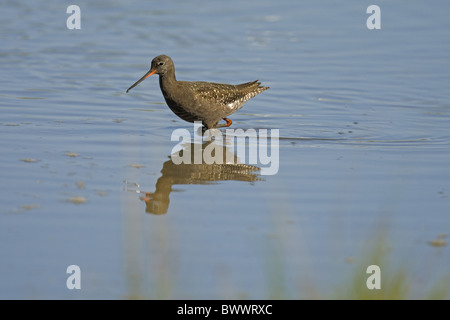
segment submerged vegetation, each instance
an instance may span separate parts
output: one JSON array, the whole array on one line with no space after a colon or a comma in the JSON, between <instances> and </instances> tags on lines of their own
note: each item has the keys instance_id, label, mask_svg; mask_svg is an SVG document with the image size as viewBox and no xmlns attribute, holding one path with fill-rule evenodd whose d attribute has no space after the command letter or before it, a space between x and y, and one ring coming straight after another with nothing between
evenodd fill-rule
<instances>
[{"instance_id":1,"label":"submerged vegetation","mask_svg":"<svg viewBox=\"0 0 450 320\"><path fill-rule=\"evenodd\" d=\"M426 280L414 274L408 264L404 263L396 266L392 261L390 246L380 237L374 246L369 250L367 254L363 254L361 259L356 265L353 272L345 279L343 283L336 287L330 298L335 299L370 300L381 300L440 299L446 299L450 298L450 274L439 276L433 281ZM379 266L380 272L380 289L369 289L367 283L372 274L365 269L370 265L375 265ZM428 270L422 270L429 280L433 278L432 273Z\"/></svg>"},{"instance_id":2,"label":"submerged vegetation","mask_svg":"<svg viewBox=\"0 0 450 320\"><path fill-rule=\"evenodd\" d=\"M343 300L438 300L450 298L450 271L446 274L435 274L433 262L426 261L426 267L417 272L413 270L416 266L412 266L397 257L393 257L393 249L388 239L386 232L378 232L375 236L370 237L370 241L363 245L361 253L345 259L346 269L344 277L340 273L332 274L338 281L325 291L321 289L320 284L314 282L314 278L304 277L302 281L291 279L285 269L289 257L284 255L281 246L277 246L280 242L276 241L265 247L266 255L263 259L262 269L266 280L266 292L261 292L261 296L253 297L246 289L235 283L230 278L230 274L224 273L216 283L219 298L228 299L266 299L277 300L314 299ZM137 273L129 274L129 292L125 297L129 299L176 299L187 294L172 280L178 278L178 274L170 274L175 269L163 267L160 262L154 273L145 275ZM196 296L199 292L192 288L195 293L190 294L188 299L203 299L203 296ZM164 256L165 264L169 265L170 257ZM378 281L379 288L368 288ZM434 248L430 246L430 250L442 250L442 248ZM370 270L369 266L375 266L376 271ZM377 271L379 278L375 277ZM138 256L133 258L139 260Z\"/></svg>"}]
</instances>

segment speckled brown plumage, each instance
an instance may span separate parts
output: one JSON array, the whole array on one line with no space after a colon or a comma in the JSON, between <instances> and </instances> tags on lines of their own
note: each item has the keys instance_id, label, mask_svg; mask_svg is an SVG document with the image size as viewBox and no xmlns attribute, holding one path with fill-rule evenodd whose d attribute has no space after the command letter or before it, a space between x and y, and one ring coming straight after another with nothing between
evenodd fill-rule
<instances>
[{"instance_id":1,"label":"speckled brown plumage","mask_svg":"<svg viewBox=\"0 0 450 320\"><path fill-rule=\"evenodd\" d=\"M262 86L257 80L236 85L206 82L177 81L175 77L175 69L174 64L171 58L165 55L160 55L152 60L150 70L139 80L128 89L127 92L145 79L153 74L159 74L159 79L160 87L166 102L170 109L179 117L187 122L201 121L206 129L231 125L231 121L227 117L241 108L245 102L269 88ZM218 125L219 121L223 119L227 122L225 125Z\"/></svg>"}]
</instances>

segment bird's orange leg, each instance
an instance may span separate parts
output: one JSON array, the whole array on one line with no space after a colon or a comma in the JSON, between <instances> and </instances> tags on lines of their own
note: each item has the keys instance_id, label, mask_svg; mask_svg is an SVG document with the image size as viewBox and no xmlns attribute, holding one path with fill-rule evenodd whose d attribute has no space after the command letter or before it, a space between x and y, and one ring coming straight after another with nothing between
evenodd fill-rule
<instances>
[{"instance_id":1,"label":"bird's orange leg","mask_svg":"<svg viewBox=\"0 0 450 320\"><path fill-rule=\"evenodd\" d=\"M226 118L222 119L226 121L226 123L225 127L227 127L231 126L232 122L230 119Z\"/></svg>"},{"instance_id":2,"label":"bird's orange leg","mask_svg":"<svg viewBox=\"0 0 450 320\"><path fill-rule=\"evenodd\" d=\"M227 127L231 126L232 122L231 120L227 118L224 118L222 119L226 121L226 124L221 124L216 126L216 128Z\"/></svg>"}]
</instances>

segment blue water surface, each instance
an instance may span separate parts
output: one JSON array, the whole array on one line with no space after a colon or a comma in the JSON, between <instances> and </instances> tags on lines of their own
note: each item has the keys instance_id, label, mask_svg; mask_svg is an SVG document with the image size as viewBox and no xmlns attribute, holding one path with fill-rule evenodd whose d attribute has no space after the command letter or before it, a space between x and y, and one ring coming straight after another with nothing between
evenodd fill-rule
<instances>
[{"instance_id":1,"label":"blue water surface","mask_svg":"<svg viewBox=\"0 0 450 320\"><path fill-rule=\"evenodd\" d=\"M123 1L101 1L6 1L0 8L0 151L0 298L5 299L187 299L272 299L336 298L335 292L350 285L351 277L360 273L365 280L367 265L380 263L369 253L379 246L383 249L382 279L392 279L398 267L407 272L408 298L425 298L428 289L449 275L450 257L447 243L450 230L450 172L448 168L450 156L450 24L447 1L424 2L378 1L381 12L381 30L368 30L366 23L370 2L358 1ZM126 94L125 90L149 70L151 58L165 53L174 59L178 80L240 83L258 79L271 88L249 101L234 115L232 128L253 129L279 129L279 171L274 175L215 171L206 177L186 166L172 173L167 160L177 142L171 141L172 131L182 128L194 134L192 125L176 117L166 106L155 75ZM74 3L81 9L81 29L68 29L66 8ZM77 264L81 271L81 289L68 290L66 269ZM146 192L157 194L152 208L142 199Z\"/></svg>"}]
</instances>

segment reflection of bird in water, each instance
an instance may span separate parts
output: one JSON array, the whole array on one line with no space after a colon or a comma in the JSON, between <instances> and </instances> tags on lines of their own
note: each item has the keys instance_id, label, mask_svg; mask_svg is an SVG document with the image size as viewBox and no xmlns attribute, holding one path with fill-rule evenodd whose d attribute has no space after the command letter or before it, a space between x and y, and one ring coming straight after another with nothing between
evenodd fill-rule
<instances>
[{"instance_id":1,"label":"reflection of bird in water","mask_svg":"<svg viewBox=\"0 0 450 320\"><path fill-rule=\"evenodd\" d=\"M180 151L180 156L185 152L190 152L191 156L191 164L182 163L177 165L173 163L172 159L165 162L161 171L162 175L157 181L155 192L151 193L145 192L145 196L140 199L146 202L146 212L156 214L165 214L168 209L170 200L169 196L172 190L172 186L178 184L211 184L215 182L230 180L252 182L262 180L259 175L260 167L244 164L240 164L238 158L225 147L216 145L215 147L223 148L223 157L224 161L220 164L207 164L202 160L202 164L194 164L194 148L194 144L192 143L187 145L184 149ZM203 150L209 145L215 142L209 142L202 145ZM226 163L225 158L234 160L233 163Z\"/></svg>"}]
</instances>

